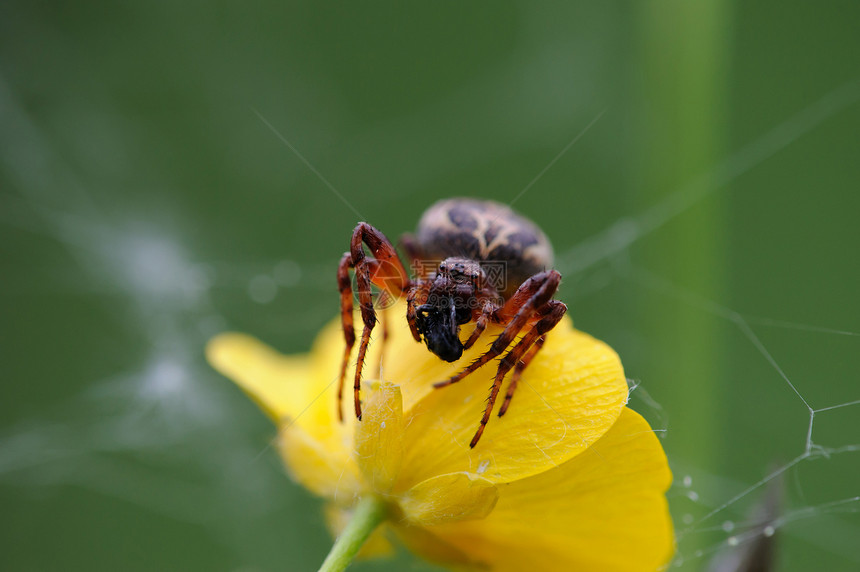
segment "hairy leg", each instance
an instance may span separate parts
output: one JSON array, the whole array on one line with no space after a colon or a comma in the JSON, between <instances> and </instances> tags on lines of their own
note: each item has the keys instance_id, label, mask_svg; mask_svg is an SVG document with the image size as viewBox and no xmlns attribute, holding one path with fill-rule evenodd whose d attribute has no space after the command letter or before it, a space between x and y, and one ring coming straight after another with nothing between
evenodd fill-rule
<instances>
[{"instance_id":1,"label":"hairy leg","mask_svg":"<svg viewBox=\"0 0 860 572\"><path fill-rule=\"evenodd\" d=\"M435 383L433 387L440 388L458 382L502 353L513 341L535 312L549 302L556 291L560 282L561 276L556 270L550 270L535 275L522 284L514 295L496 315L502 318L513 315L502 334L494 341L487 352L479 357L463 370L447 380Z\"/></svg>"},{"instance_id":2,"label":"hairy leg","mask_svg":"<svg viewBox=\"0 0 860 572\"><path fill-rule=\"evenodd\" d=\"M477 340L486 328L488 322L494 311L498 309L498 308L488 301L485 301L481 314L476 321L476 326L474 330L463 346L464 351L470 348Z\"/></svg>"},{"instance_id":3,"label":"hairy leg","mask_svg":"<svg viewBox=\"0 0 860 572\"><path fill-rule=\"evenodd\" d=\"M429 286L425 283L413 284L407 291L407 307L406 318L413 338L418 342L422 341L421 335L418 330L417 321L417 307L426 301Z\"/></svg>"},{"instance_id":4,"label":"hairy leg","mask_svg":"<svg viewBox=\"0 0 860 572\"><path fill-rule=\"evenodd\" d=\"M338 283L341 294L342 320L347 348L342 366L338 402L342 399L342 387L350 352L355 340L355 336L352 324L352 294L349 287L348 267L353 267L355 271L356 286L363 325L354 379L354 403L356 418L361 419L360 387L361 375L371 334L377 320L376 314L373 304L371 283L382 289L390 296L398 296L410 286L409 278L391 242L378 230L365 222L358 224L353 233L350 245L350 251L343 256L338 271ZM370 251L372 258L368 257L364 250L365 244ZM350 316L347 320L347 309Z\"/></svg>"},{"instance_id":5,"label":"hairy leg","mask_svg":"<svg viewBox=\"0 0 860 572\"><path fill-rule=\"evenodd\" d=\"M546 340L546 336L540 336L531 348L517 364L511 377L505 397L498 414L499 417L503 416L507 410L509 406L523 371L529 364L542 347Z\"/></svg>"},{"instance_id":6,"label":"hairy leg","mask_svg":"<svg viewBox=\"0 0 860 572\"><path fill-rule=\"evenodd\" d=\"M350 355L356 339L353 322L353 295L349 272L349 269L353 266L351 253L346 252L342 257L338 266L337 279L340 296L342 325L345 341L345 349L341 366L337 396L337 411L339 420L343 421L342 401L343 397L343 388Z\"/></svg>"},{"instance_id":7,"label":"hairy leg","mask_svg":"<svg viewBox=\"0 0 860 572\"><path fill-rule=\"evenodd\" d=\"M504 377L513 368L519 365L524 356L528 355L529 351L539 339L543 338L547 332L554 328L564 315L567 309L565 305L559 301L551 300L539 311L543 316L503 358L499 365L479 427L470 444L472 448L478 443L489 420ZM515 387L508 390L508 403Z\"/></svg>"}]
</instances>

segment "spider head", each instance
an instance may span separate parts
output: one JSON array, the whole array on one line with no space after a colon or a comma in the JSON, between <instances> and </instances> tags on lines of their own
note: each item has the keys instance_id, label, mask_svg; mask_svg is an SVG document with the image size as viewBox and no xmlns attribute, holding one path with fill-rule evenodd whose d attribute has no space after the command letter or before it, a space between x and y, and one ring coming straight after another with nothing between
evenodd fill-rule
<instances>
[{"instance_id":1,"label":"spider head","mask_svg":"<svg viewBox=\"0 0 860 572\"><path fill-rule=\"evenodd\" d=\"M478 279L484 275L476 262L465 259L450 258L443 261L435 274L431 278L431 284L426 302L416 308L416 326L429 350L445 361L452 362L458 360L462 355L464 348L459 338L460 326L471 321Z\"/></svg>"}]
</instances>

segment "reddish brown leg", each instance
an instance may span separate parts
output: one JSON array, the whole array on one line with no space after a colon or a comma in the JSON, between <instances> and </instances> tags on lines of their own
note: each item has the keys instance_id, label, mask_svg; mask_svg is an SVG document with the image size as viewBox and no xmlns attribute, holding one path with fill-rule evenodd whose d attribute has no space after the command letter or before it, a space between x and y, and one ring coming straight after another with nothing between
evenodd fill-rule
<instances>
[{"instance_id":1,"label":"reddish brown leg","mask_svg":"<svg viewBox=\"0 0 860 572\"><path fill-rule=\"evenodd\" d=\"M517 364L515 368L506 393L505 398L499 410L498 416L502 418L509 406L523 371L529 364L542 347L545 342L546 336L541 336Z\"/></svg>"},{"instance_id":2,"label":"reddish brown leg","mask_svg":"<svg viewBox=\"0 0 860 572\"><path fill-rule=\"evenodd\" d=\"M531 347L560 321L567 309L565 305L558 301L553 300L548 302L540 313L545 314L528 332L504 357L501 361L497 371L487 404L478 429L469 445L473 449L480 439L489 420L495 402L504 377L514 366L519 364L521 360L527 353ZM511 389L508 394L513 394Z\"/></svg>"},{"instance_id":3,"label":"reddish brown leg","mask_svg":"<svg viewBox=\"0 0 860 572\"><path fill-rule=\"evenodd\" d=\"M435 383L433 387L440 388L458 382L502 353L513 341L538 308L543 308L557 290L561 277L555 269L534 275L521 285L509 302L495 314L503 317L516 309L516 313L508 323L504 331L493 343L487 352L478 358L463 370L447 380ZM516 302L517 306L513 307L512 302Z\"/></svg>"},{"instance_id":4,"label":"reddish brown leg","mask_svg":"<svg viewBox=\"0 0 860 572\"><path fill-rule=\"evenodd\" d=\"M353 294L350 279L349 270L352 266L352 255L347 251L343 256L338 266L337 277L341 301L341 314L343 331L346 344L340 372L337 399L338 420L343 421L342 401L344 381L350 355L356 339L353 322Z\"/></svg>"},{"instance_id":5,"label":"reddish brown leg","mask_svg":"<svg viewBox=\"0 0 860 572\"><path fill-rule=\"evenodd\" d=\"M424 288L417 286L413 286L408 290L407 299L407 311L406 318L413 338L418 342L422 341L417 325L416 307L425 302L427 295L427 287L425 284Z\"/></svg>"},{"instance_id":6,"label":"reddish brown leg","mask_svg":"<svg viewBox=\"0 0 860 572\"><path fill-rule=\"evenodd\" d=\"M523 372L543 346L546 340L546 333L537 338L534 344L516 365L503 403L498 414L499 417L503 416L507 410L509 406L521 376ZM560 317L566 313L566 306L558 301L551 301L548 305L550 311L562 312ZM547 332L553 328L557 323L557 321L547 328ZM564 307L560 310L556 310L556 303Z\"/></svg>"},{"instance_id":7,"label":"reddish brown leg","mask_svg":"<svg viewBox=\"0 0 860 572\"><path fill-rule=\"evenodd\" d=\"M371 283L376 285L392 295L400 295L410 284L407 273L403 267L392 244L381 232L370 225L363 222L358 224L353 233L350 246L349 261L345 254L338 271L339 289L345 281L348 287L348 269L350 265L355 269L356 285L363 324L354 380L354 402L356 418L361 419L360 387L361 375L371 334L376 322L376 315L373 305ZM345 338L349 350L354 342L354 332L351 325L352 300L345 301L346 295L341 288L341 301ZM342 367L340 384L342 387L349 356L347 351ZM373 258L368 258L364 250L364 244L368 247ZM350 333L347 332L347 308L349 311ZM342 275L341 266L345 269L345 280L341 279ZM339 391L339 403L343 392Z\"/></svg>"},{"instance_id":8,"label":"reddish brown leg","mask_svg":"<svg viewBox=\"0 0 860 572\"><path fill-rule=\"evenodd\" d=\"M481 314L477 320L475 329L467 340L463 346L464 351L469 349L478 339L485 329L492 313L498 308L489 302L485 302Z\"/></svg>"},{"instance_id":9,"label":"reddish brown leg","mask_svg":"<svg viewBox=\"0 0 860 572\"><path fill-rule=\"evenodd\" d=\"M354 380L354 405L356 418L360 421L362 416L360 396L360 385L361 373L370 339L370 335L373 327L365 324L360 342L358 356L356 366L356 374Z\"/></svg>"}]
</instances>

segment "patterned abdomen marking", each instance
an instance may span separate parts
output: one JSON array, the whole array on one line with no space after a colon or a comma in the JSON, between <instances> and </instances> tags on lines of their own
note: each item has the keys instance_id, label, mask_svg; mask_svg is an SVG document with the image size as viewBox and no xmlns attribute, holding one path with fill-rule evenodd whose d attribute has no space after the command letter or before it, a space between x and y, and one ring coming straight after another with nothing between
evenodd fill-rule
<instances>
[{"instance_id":1,"label":"patterned abdomen marking","mask_svg":"<svg viewBox=\"0 0 860 572\"><path fill-rule=\"evenodd\" d=\"M460 198L443 200L430 207L424 214L419 223L416 237L423 251L428 257L442 259L454 256L490 263L505 263L507 278L503 295L508 296L527 278L552 266L553 260L552 248L546 236L534 223L518 214L507 206L493 201Z\"/></svg>"}]
</instances>

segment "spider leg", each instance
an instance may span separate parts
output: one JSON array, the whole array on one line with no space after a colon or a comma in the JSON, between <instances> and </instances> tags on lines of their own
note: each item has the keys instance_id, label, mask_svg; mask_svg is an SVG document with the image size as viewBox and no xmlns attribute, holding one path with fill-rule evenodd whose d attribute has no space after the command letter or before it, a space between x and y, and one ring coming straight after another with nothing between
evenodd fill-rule
<instances>
[{"instance_id":1,"label":"spider leg","mask_svg":"<svg viewBox=\"0 0 860 572\"><path fill-rule=\"evenodd\" d=\"M351 253L346 252L342 257L338 266L337 275L338 287L341 299L341 312L342 326L346 345L341 366L337 396L337 404L338 420L343 421L342 401L344 381L350 355L356 339L353 322L353 295L349 273L349 269L353 266Z\"/></svg>"},{"instance_id":2,"label":"spider leg","mask_svg":"<svg viewBox=\"0 0 860 572\"><path fill-rule=\"evenodd\" d=\"M546 333L557 325L567 310L566 306L560 301L550 300L541 310L542 317L504 357L500 362L479 427L470 444L471 449L475 447L482 435L490 417L504 377L514 366L519 366L524 356L531 354L530 350L539 339L543 339ZM510 401L515 385L513 388L509 388L506 403Z\"/></svg>"},{"instance_id":3,"label":"spider leg","mask_svg":"<svg viewBox=\"0 0 860 572\"><path fill-rule=\"evenodd\" d=\"M504 415L509 406L523 371L539 351L545 342L546 336L541 336L536 340L534 344L530 349L521 359L517 364L515 368L506 393L505 398L500 408L498 415L500 417Z\"/></svg>"},{"instance_id":4,"label":"spider leg","mask_svg":"<svg viewBox=\"0 0 860 572\"><path fill-rule=\"evenodd\" d=\"M546 307L545 315L535 326L533 331L539 332L530 348L525 348L522 356L517 362L508 387L504 401L499 411L498 416L500 417L504 415L510 404L520 378L523 372L543 346L546 340L547 333L556 326L566 312L567 308L563 303L553 300L548 303ZM525 336L522 341L518 346L525 342Z\"/></svg>"},{"instance_id":5,"label":"spider leg","mask_svg":"<svg viewBox=\"0 0 860 572\"><path fill-rule=\"evenodd\" d=\"M484 331L493 312L498 309L498 308L488 301L485 301L481 314L476 321L476 325L474 330L463 346L464 351L469 349L477 340Z\"/></svg>"},{"instance_id":6,"label":"spider leg","mask_svg":"<svg viewBox=\"0 0 860 572\"><path fill-rule=\"evenodd\" d=\"M354 404L356 417L361 420L360 386L361 376L371 333L377 322L376 314L373 304L371 283L384 290L387 296L401 295L410 285L408 276L393 246L383 233L367 223L361 221L354 230L350 245L349 262L344 263L345 255L341 263L347 270L350 264L355 270L356 286L363 325L354 378ZM348 348L342 367L340 385L342 387L351 346L347 325L344 300L348 295L341 290L341 300L345 337ZM350 312L350 330L354 344L354 333L351 326L351 316L352 302L351 295L348 303ZM341 278L341 268L339 267L338 275L339 289L344 282ZM369 258L363 249L365 244L374 258ZM338 410L343 391L339 391ZM345 281L348 287L348 272Z\"/></svg>"},{"instance_id":7,"label":"spider leg","mask_svg":"<svg viewBox=\"0 0 860 572\"><path fill-rule=\"evenodd\" d=\"M428 286L426 283L422 285L413 285L408 289L407 296L407 307L406 318L413 338L418 342L422 341L421 335L418 331L416 309L418 305L422 304L426 301Z\"/></svg>"},{"instance_id":8,"label":"spider leg","mask_svg":"<svg viewBox=\"0 0 860 572\"><path fill-rule=\"evenodd\" d=\"M354 268L352 253L346 251L339 262L337 274L338 286L341 299L341 315L345 344L345 348L342 360L337 393L337 405L338 419L343 422L343 413L342 406L344 382L351 352L356 340L353 317L353 293L348 269ZM375 268L375 260L365 260L366 264L371 270ZM387 336L387 329L383 323L384 330L383 337L383 344Z\"/></svg>"},{"instance_id":9,"label":"spider leg","mask_svg":"<svg viewBox=\"0 0 860 572\"><path fill-rule=\"evenodd\" d=\"M503 332L493 343L487 352L479 357L468 366L458 373L447 380L435 383L433 387L440 388L458 382L502 353L513 341L535 312L548 303L556 291L561 279L560 275L555 269L538 273L525 281L507 303L495 313L498 318L502 319L516 311Z\"/></svg>"}]
</instances>

